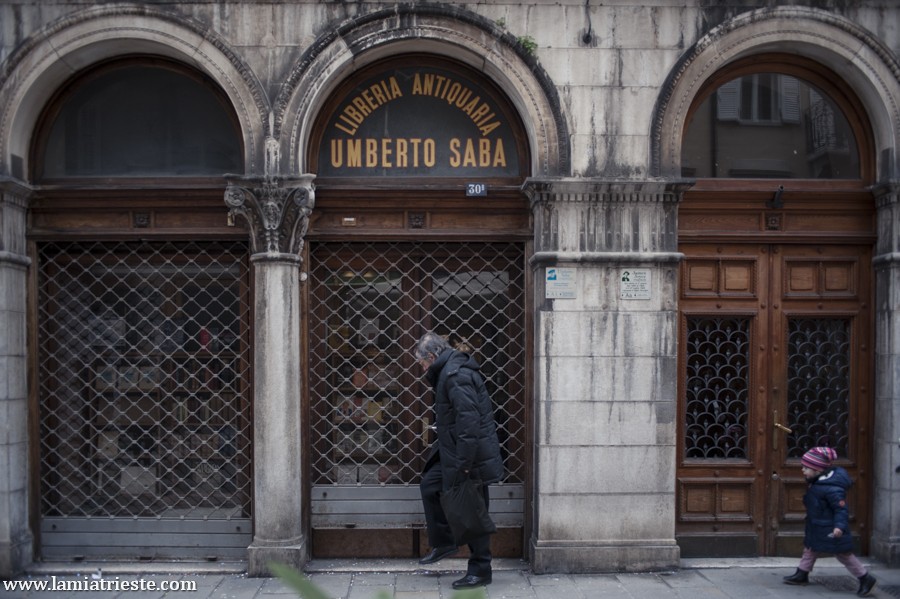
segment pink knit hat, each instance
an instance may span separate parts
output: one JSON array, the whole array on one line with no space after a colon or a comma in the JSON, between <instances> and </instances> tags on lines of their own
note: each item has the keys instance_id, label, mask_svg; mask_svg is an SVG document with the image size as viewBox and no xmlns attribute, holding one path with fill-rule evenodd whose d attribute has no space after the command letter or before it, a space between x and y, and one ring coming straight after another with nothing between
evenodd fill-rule
<instances>
[{"instance_id":1,"label":"pink knit hat","mask_svg":"<svg viewBox=\"0 0 900 599\"><path fill-rule=\"evenodd\" d=\"M837 453L832 448L826 447L814 447L805 453L801 459L801 464L806 467L818 471L823 471L829 469L832 463L837 457Z\"/></svg>"}]
</instances>

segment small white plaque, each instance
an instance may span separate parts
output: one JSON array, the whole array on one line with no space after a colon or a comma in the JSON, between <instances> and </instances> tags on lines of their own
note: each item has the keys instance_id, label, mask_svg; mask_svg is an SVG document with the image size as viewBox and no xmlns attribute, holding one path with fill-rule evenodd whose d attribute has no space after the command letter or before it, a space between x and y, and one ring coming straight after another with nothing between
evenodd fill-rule
<instances>
[{"instance_id":1,"label":"small white plaque","mask_svg":"<svg viewBox=\"0 0 900 599\"><path fill-rule=\"evenodd\" d=\"M621 271L620 280L620 299L627 299L648 300L652 298L651 285L651 269L625 269Z\"/></svg>"},{"instance_id":2,"label":"small white plaque","mask_svg":"<svg viewBox=\"0 0 900 599\"><path fill-rule=\"evenodd\" d=\"M546 267L545 284L545 299L576 299L576 268L570 268Z\"/></svg>"}]
</instances>

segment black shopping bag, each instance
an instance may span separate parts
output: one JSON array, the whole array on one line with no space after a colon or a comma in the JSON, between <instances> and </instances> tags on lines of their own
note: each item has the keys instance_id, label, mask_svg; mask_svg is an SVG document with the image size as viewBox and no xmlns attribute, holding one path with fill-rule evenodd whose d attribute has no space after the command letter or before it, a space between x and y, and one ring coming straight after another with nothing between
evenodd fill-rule
<instances>
[{"instance_id":1,"label":"black shopping bag","mask_svg":"<svg viewBox=\"0 0 900 599\"><path fill-rule=\"evenodd\" d=\"M464 545L478 537L496 532L496 527L488 513L482 492L482 484L480 480L466 479L441 494L440 501L457 545Z\"/></svg>"}]
</instances>

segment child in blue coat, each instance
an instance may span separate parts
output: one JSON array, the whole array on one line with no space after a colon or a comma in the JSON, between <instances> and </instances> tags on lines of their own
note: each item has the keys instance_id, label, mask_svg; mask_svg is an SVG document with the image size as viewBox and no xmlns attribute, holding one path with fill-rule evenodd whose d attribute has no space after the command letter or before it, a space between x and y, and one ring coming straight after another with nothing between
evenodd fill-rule
<instances>
[{"instance_id":1,"label":"child in blue coat","mask_svg":"<svg viewBox=\"0 0 900 599\"><path fill-rule=\"evenodd\" d=\"M809 573L822 553L833 554L859 581L858 597L868 596L877 582L852 552L853 541L849 528L849 515L846 496L852 482L845 468L831 466L837 456L836 451L827 447L815 447L806 452L801 458L802 472L808 483L808 488L803 500L807 511L805 523L804 549L801 561L795 573L783 578L786 584L807 584Z\"/></svg>"}]
</instances>

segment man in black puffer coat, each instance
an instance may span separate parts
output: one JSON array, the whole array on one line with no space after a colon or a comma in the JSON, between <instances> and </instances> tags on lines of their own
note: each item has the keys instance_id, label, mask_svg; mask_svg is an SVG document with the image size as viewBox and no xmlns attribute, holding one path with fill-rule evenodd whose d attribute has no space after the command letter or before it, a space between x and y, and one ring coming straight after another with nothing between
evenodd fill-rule
<instances>
[{"instance_id":1,"label":"man in black puffer coat","mask_svg":"<svg viewBox=\"0 0 900 599\"><path fill-rule=\"evenodd\" d=\"M503 468L492 403L479 370L479 364L466 353L452 349L443 337L428 331L417 343L415 355L434 391L434 408L437 431L437 439L426 462L420 485L431 551L419 561L424 565L434 563L457 552L453 537L440 503L440 494L449 489L457 482L470 477L481 481L485 505L489 505L488 485L501 480ZM490 541L490 535L485 535L469 543L470 554L466 576L452 583L454 589L469 588L489 584L492 579Z\"/></svg>"}]
</instances>

